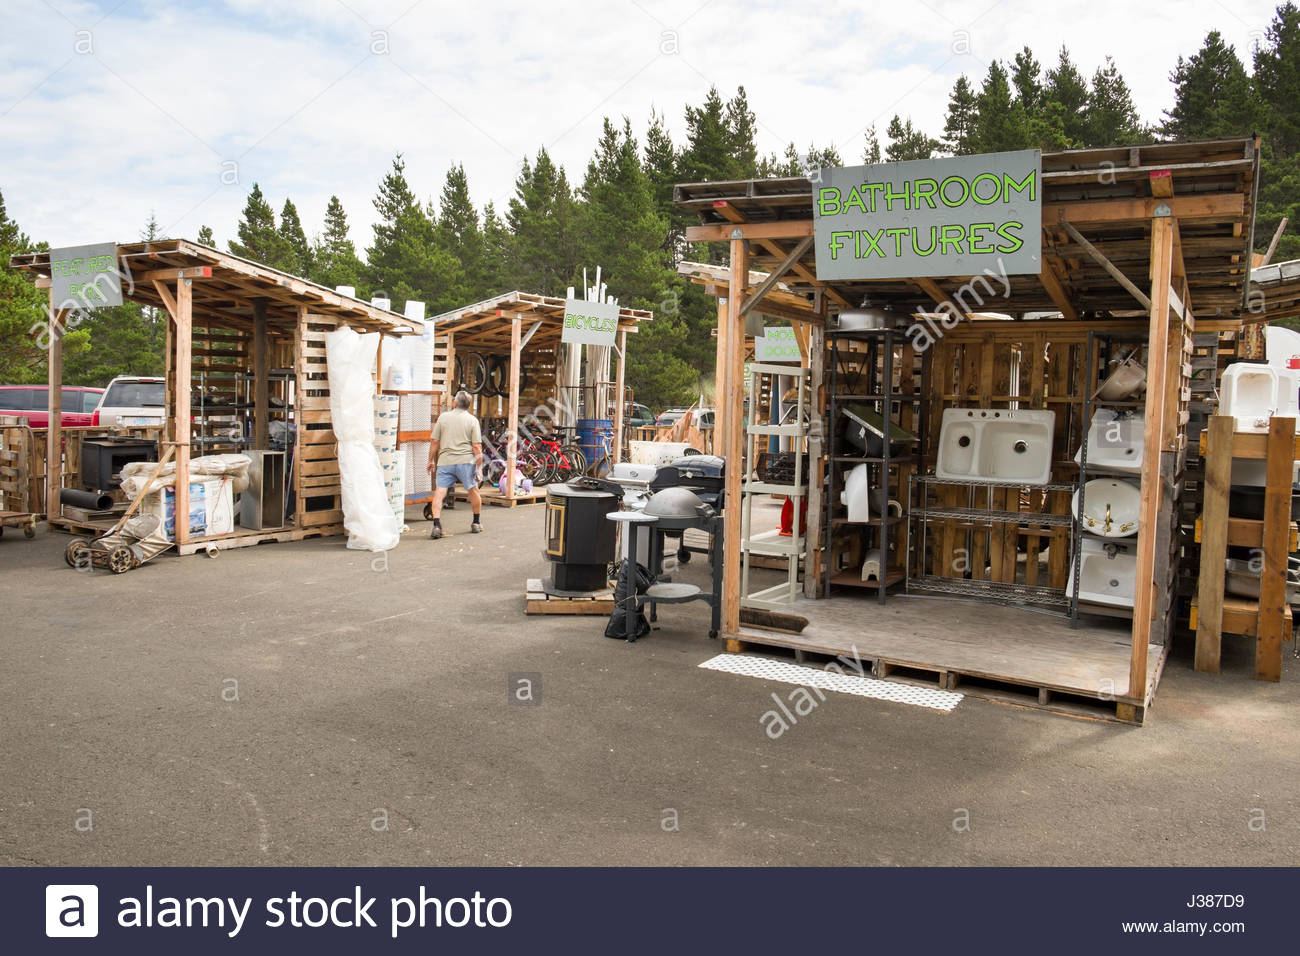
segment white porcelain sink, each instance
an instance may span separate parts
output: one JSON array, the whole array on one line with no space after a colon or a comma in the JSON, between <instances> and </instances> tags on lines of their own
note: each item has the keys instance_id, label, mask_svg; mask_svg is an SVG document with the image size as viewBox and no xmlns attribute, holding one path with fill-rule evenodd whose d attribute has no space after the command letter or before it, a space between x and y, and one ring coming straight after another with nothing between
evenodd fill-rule
<instances>
[{"instance_id":1,"label":"white porcelain sink","mask_svg":"<svg viewBox=\"0 0 1300 956\"><path fill-rule=\"evenodd\" d=\"M935 472L939 478L974 479L1014 482L1026 485L1045 484L1050 480L1055 413L1049 410L1024 410L949 408L943 411Z\"/></svg>"},{"instance_id":2,"label":"white porcelain sink","mask_svg":"<svg viewBox=\"0 0 1300 956\"><path fill-rule=\"evenodd\" d=\"M1133 607L1137 565L1133 542L1104 541L1093 536L1083 536L1080 553L1079 602L1119 607ZM1067 594L1074 595L1074 569L1071 563Z\"/></svg>"},{"instance_id":3,"label":"white porcelain sink","mask_svg":"<svg viewBox=\"0 0 1300 956\"><path fill-rule=\"evenodd\" d=\"M1139 411L1123 417L1113 410L1102 408L1095 412L1088 433L1088 456L1087 467L1090 473L1094 470L1111 473L1137 475L1141 473L1144 447L1144 413ZM1080 453L1076 452L1073 460L1080 462Z\"/></svg>"},{"instance_id":4,"label":"white porcelain sink","mask_svg":"<svg viewBox=\"0 0 1300 956\"><path fill-rule=\"evenodd\" d=\"M1236 431L1266 432L1271 416L1297 418L1297 370L1247 362L1237 362L1225 369L1221 379L1219 413L1236 417ZM1300 430L1300 419L1296 424Z\"/></svg>"},{"instance_id":5,"label":"white porcelain sink","mask_svg":"<svg viewBox=\"0 0 1300 956\"><path fill-rule=\"evenodd\" d=\"M1140 488L1136 485L1118 478L1099 478L1088 481L1084 488L1083 528L1087 533L1107 538L1122 538L1137 535L1141 504ZM1072 513L1078 514L1079 494L1076 490L1072 502Z\"/></svg>"}]
</instances>

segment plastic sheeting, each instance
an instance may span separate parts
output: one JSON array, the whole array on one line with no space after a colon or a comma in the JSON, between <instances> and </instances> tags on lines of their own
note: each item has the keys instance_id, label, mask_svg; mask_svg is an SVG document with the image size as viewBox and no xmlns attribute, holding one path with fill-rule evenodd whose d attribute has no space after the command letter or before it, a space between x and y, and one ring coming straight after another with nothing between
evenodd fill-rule
<instances>
[{"instance_id":1,"label":"plastic sheeting","mask_svg":"<svg viewBox=\"0 0 1300 956\"><path fill-rule=\"evenodd\" d=\"M347 548L356 550L385 551L395 548L400 539L378 454L375 448L374 406L375 382L373 377L380 337L378 333L360 334L344 326L326 335L326 352L332 426L336 437L345 529L348 534Z\"/></svg>"},{"instance_id":2,"label":"plastic sheeting","mask_svg":"<svg viewBox=\"0 0 1300 956\"><path fill-rule=\"evenodd\" d=\"M189 466L190 482L199 481L206 477L221 477L228 476L232 478L232 491L238 495L248 486L247 470L252 461L248 455L235 453L203 456L191 459ZM121 471L121 488L131 500L137 498L157 467L157 462L133 462L124 465ZM151 483L147 492L152 493L175 484L175 462L171 461L164 465L158 478Z\"/></svg>"}]
</instances>

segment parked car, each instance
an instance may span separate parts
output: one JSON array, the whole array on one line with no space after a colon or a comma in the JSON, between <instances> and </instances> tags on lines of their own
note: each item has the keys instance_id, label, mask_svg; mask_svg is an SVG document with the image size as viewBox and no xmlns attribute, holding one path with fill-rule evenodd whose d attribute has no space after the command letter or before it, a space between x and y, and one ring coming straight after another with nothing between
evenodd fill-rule
<instances>
[{"instance_id":1,"label":"parked car","mask_svg":"<svg viewBox=\"0 0 1300 956\"><path fill-rule=\"evenodd\" d=\"M2 385L0 389L0 415L16 415L26 419L32 428L48 428L48 385ZM66 426L88 426L94 424L94 412L105 390L98 388L66 386L62 388L62 404L61 425Z\"/></svg>"},{"instance_id":2,"label":"parked car","mask_svg":"<svg viewBox=\"0 0 1300 956\"><path fill-rule=\"evenodd\" d=\"M159 377L117 376L109 384L94 414L94 424L105 427L162 425L165 417L165 380Z\"/></svg>"},{"instance_id":3,"label":"parked car","mask_svg":"<svg viewBox=\"0 0 1300 956\"><path fill-rule=\"evenodd\" d=\"M645 427L655 424L655 416L648 406L638 403L630 402L625 405L624 420L626 425L633 428Z\"/></svg>"},{"instance_id":4,"label":"parked car","mask_svg":"<svg viewBox=\"0 0 1300 956\"><path fill-rule=\"evenodd\" d=\"M694 424L700 428L712 428L714 423L714 410L706 408L683 408L679 407L666 410L660 414L654 423L656 427L663 427L675 424L688 411L695 413Z\"/></svg>"}]
</instances>

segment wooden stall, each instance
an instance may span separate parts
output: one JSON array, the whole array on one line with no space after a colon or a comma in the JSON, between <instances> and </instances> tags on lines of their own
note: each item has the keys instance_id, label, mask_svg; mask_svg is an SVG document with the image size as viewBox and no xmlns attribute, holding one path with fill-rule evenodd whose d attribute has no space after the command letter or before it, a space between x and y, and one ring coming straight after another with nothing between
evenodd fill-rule
<instances>
[{"instance_id":1,"label":"wooden stall","mask_svg":"<svg viewBox=\"0 0 1300 956\"><path fill-rule=\"evenodd\" d=\"M343 533L340 478L329 404L325 336L343 325L362 331L406 336L416 330L402 316L277 270L185 240L162 240L116 246L124 299L159 309L167 316L166 407L160 449L172 444L176 463L175 513L189 514L190 458L210 454L276 447L287 450L291 514L279 528L243 529L217 537L192 537L187 522L177 521L176 542L180 554ZM62 334L73 315L50 296L49 399L48 448L61 447L65 438L61 422ZM112 522L86 523L66 515L58 497L65 475L61 455L46 456L45 509L50 527L87 533L104 530ZM39 288L51 285L48 251L12 257L10 266L34 275Z\"/></svg>"},{"instance_id":2,"label":"wooden stall","mask_svg":"<svg viewBox=\"0 0 1300 956\"><path fill-rule=\"evenodd\" d=\"M1027 704L1141 723L1163 668L1175 614L1180 545L1178 505L1187 458L1195 334L1231 335L1265 316L1249 311L1248 289L1259 156L1257 140L1237 140L1069 151L1041 155L1042 255L1038 274L819 280L814 249L813 183L803 178L685 184L675 187L676 205L700 217L687 241L728 243L728 274L696 276L719 300L718 447L727 458L727 508L738 505L753 462L741 468L745 313L769 311L809 330L814 405L823 418L806 443L813 461L804 597L773 625L741 614L739 526L727 524L722 627L732 652L748 644L862 658L878 676L902 676ZM1142 416L1139 529L1132 606L1119 617L1076 613L1077 603L1061 600L1071 571L1075 489L1087 464L1075 460L1100 403L1096 390L1112 359L1132 351L1145 369L1144 393L1127 404ZM846 375L865 376L862 390L901 432L897 450L883 455L890 490L906 494L903 519L883 518L876 544L894 562L869 613L858 591L837 587L843 515L834 484L838 406ZM975 504L969 482L942 483L933 475L943 410L956 407L995 417L1007 410L1053 410L1049 480L1045 483L992 483ZM868 303L887 317L881 332L843 333L835 317ZM973 615L969 598L986 604Z\"/></svg>"},{"instance_id":3,"label":"wooden stall","mask_svg":"<svg viewBox=\"0 0 1300 956\"><path fill-rule=\"evenodd\" d=\"M513 291L433 317L436 340L445 347L452 391L466 385L472 363L495 358L504 364L506 382L495 396L474 395L475 413L485 425L503 436L507 474L514 475L522 426L531 432L549 432L558 420L562 427L581 417L604 418L608 414L613 423L613 461L622 460L624 402L614 399L624 394L628 334L637 332L639 323L653 319L651 311L619 308L614 379L600 383L607 387L611 408L586 409L579 395L568 391L558 378L564 362L579 359L563 355L562 336L566 299ZM490 502L510 505L519 500L512 482L508 482L505 496L489 490L482 493Z\"/></svg>"}]
</instances>

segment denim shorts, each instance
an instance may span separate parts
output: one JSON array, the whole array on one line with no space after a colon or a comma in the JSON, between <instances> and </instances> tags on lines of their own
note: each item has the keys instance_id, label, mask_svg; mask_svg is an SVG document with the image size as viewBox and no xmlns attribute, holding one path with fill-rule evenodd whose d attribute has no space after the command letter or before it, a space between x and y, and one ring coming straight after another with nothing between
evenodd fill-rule
<instances>
[{"instance_id":1,"label":"denim shorts","mask_svg":"<svg viewBox=\"0 0 1300 956\"><path fill-rule=\"evenodd\" d=\"M444 466L440 465L436 467L436 487L452 489L458 481L467 490L478 486L475 477L475 465L470 463Z\"/></svg>"}]
</instances>

